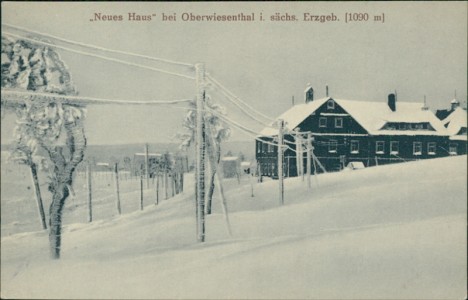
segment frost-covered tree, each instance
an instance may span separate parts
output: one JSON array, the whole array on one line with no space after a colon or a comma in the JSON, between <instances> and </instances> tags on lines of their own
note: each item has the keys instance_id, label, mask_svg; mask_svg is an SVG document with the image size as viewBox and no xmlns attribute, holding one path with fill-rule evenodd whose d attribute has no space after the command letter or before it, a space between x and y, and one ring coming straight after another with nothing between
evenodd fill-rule
<instances>
[{"instance_id":1,"label":"frost-covered tree","mask_svg":"<svg viewBox=\"0 0 468 300\"><path fill-rule=\"evenodd\" d=\"M83 159L86 142L83 125L84 109L77 105L61 103L59 95L77 95L76 89L71 79L70 73L58 54L53 49L23 40L14 40L2 36L2 82L2 90L15 90L57 94L57 98L47 98L36 96L25 96L19 104L14 106L17 117L17 124L15 130L15 147L13 151L14 155L35 158L41 150L50 163L49 170L49 190L52 194L52 200L49 211L49 237L51 257L57 260L60 256L62 217L62 210L66 200L70 194L74 172L77 166ZM3 100L9 101L2 95Z\"/></svg>"},{"instance_id":2,"label":"frost-covered tree","mask_svg":"<svg viewBox=\"0 0 468 300\"><path fill-rule=\"evenodd\" d=\"M211 100L211 97L207 96L205 104L207 108L204 115L206 133L206 147L209 160L210 170L210 178L208 192L206 195L206 213L211 215L211 206L215 185L215 177L221 156L221 143L229 138L231 132L229 126L217 116L217 114L226 115L225 108ZM183 126L187 129L188 133L178 136L182 140L181 147L189 147L194 142L196 123L196 117L195 102L192 102L191 107L184 119ZM215 114L210 112L211 109L216 112Z\"/></svg>"}]
</instances>

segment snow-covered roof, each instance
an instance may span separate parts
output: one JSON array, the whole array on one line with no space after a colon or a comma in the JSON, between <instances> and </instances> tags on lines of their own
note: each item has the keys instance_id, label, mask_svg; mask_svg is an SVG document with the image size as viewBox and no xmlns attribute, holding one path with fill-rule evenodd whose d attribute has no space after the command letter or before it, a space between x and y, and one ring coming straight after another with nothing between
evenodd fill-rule
<instances>
[{"instance_id":1,"label":"snow-covered roof","mask_svg":"<svg viewBox=\"0 0 468 300\"><path fill-rule=\"evenodd\" d=\"M460 102L456 99L454 99L449 103L453 104L457 104Z\"/></svg>"},{"instance_id":2,"label":"snow-covered roof","mask_svg":"<svg viewBox=\"0 0 468 300\"><path fill-rule=\"evenodd\" d=\"M293 106L287 111L278 117L278 119L284 119L286 130L293 130L305 120L309 116L331 98L356 120L369 134L378 135L447 135L446 130L442 123L435 116L431 111L422 109L425 103L399 102L396 103L396 111L392 111L388 106L387 102L379 102L361 101L337 99L328 97L312 101L308 103ZM380 130L388 122L419 123L426 122L430 124L436 131L408 130ZM269 126L261 131L261 135L268 136L277 135L278 131L273 124L271 129Z\"/></svg>"},{"instance_id":3,"label":"snow-covered roof","mask_svg":"<svg viewBox=\"0 0 468 300\"><path fill-rule=\"evenodd\" d=\"M286 129L292 130L295 128L304 120L330 98L322 98L320 99L314 100L308 103L304 104L295 105L285 112L276 119L281 119L285 121L285 125ZM267 136L278 135L278 130L275 125L272 124L276 122L272 122L269 127L264 128L261 132L261 135Z\"/></svg>"},{"instance_id":4,"label":"snow-covered roof","mask_svg":"<svg viewBox=\"0 0 468 300\"><path fill-rule=\"evenodd\" d=\"M220 160L225 161L233 161L238 160L238 157L236 156L228 156L224 157Z\"/></svg>"},{"instance_id":5,"label":"snow-covered roof","mask_svg":"<svg viewBox=\"0 0 468 300\"><path fill-rule=\"evenodd\" d=\"M160 157L163 155L159 153L148 153L148 156L151 157ZM146 153L135 153L135 156L146 156Z\"/></svg>"},{"instance_id":6,"label":"snow-covered roof","mask_svg":"<svg viewBox=\"0 0 468 300\"><path fill-rule=\"evenodd\" d=\"M242 161L244 162L241 162L241 166L244 167L250 167L251 166L251 162L246 161Z\"/></svg>"},{"instance_id":7,"label":"snow-covered roof","mask_svg":"<svg viewBox=\"0 0 468 300\"><path fill-rule=\"evenodd\" d=\"M455 135L459 132L462 127L467 127L467 111L460 107L457 107L452 113L443 120L442 121L443 125L447 126L447 130L450 135Z\"/></svg>"}]
</instances>

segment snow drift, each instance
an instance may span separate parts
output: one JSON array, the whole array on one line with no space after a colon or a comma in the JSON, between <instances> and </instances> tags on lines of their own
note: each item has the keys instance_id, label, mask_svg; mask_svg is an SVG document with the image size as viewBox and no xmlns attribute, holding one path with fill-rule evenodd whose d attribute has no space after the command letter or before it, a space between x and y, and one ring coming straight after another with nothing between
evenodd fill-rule
<instances>
[{"instance_id":1,"label":"snow drift","mask_svg":"<svg viewBox=\"0 0 468 300\"><path fill-rule=\"evenodd\" d=\"M285 206L279 206L277 180L255 185L255 197L250 197L250 187L245 177L240 186L236 181L226 181L226 191L233 233L232 239L227 234L218 199L214 199L214 213L207 218L207 243L196 244L194 203L191 191L140 211L87 224L78 222L64 227L62 258L59 262L48 259L47 232L18 233L2 237L1 254L1 293L3 298L253 298L384 299L458 299L466 297L466 229L467 157L461 156L376 167L348 172L322 174L313 179L312 189L308 190L306 181L296 178L285 180ZM2 203L8 199L2 193Z\"/></svg>"}]
</instances>

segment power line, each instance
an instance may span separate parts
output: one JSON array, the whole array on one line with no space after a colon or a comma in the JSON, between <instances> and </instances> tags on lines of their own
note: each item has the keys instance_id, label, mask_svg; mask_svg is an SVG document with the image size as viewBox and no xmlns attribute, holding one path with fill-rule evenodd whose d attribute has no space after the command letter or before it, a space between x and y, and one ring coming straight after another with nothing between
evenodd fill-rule
<instances>
[{"instance_id":1,"label":"power line","mask_svg":"<svg viewBox=\"0 0 468 300\"><path fill-rule=\"evenodd\" d=\"M264 126L273 128L275 128L271 126L271 124L266 123L260 120L255 116L251 114L251 113L241 106L230 96L225 92L223 90L219 90L226 98L227 100L236 106L251 119Z\"/></svg>"},{"instance_id":2,"label":"power line","mask_svg":"<svg viewBox=\"0 0 468 300\"><path fill-rule=\"evenodd\" d=\"M223 115L208 107L207 106L208 110L206 111L213 113L226 122L233 124L243 129L244 130L253 134L258 134L258 133L240 124L233 120Z\"/></svg>"},{"instance_id":3,"label":"power line","mask_svg":"<svg viewBox=\"0 0 468 300\"><path fill-rule=\"evenodd\" d=\"M232 97L246 106L254 112L261 116L270 121L275 121L272 118L262 113L251 106L238 97L218 81L212 77L208 74L207 75L208 80L215 84L216 85L227 93L231 95Z\"/></svg>"},{"instance_id":4,"label":"power line","mask_svg":"<svg viewBox=\"0 0 468 300\"><path fill-rule=\"evenodd\" d=\"M256 132L255 131L245 127L237 122L232 120L227 117L222 115L215 111L211 109L208 109L207 112L209 112L213 113L222 119L227 123L246 133L248 133L250 136L254 137L255 140L260 141L263 143L268 144L274 146L278 146L278 143L267 141L261 139L256 135L260 135ZM286 145L282 145L284 146L288 149L294 152L296 152L295 150Z\"/></svg>"},{"instance_id":5,"label":"power line","mask_svg":"<svg viewBox=\"0 0 468 300\"><path fill-rule=\"evenodd\" d=\"M53 35L37 31L14 25L3 23L2 26L6 26L14 29L30 33L32 33L51 38L64 42L71 44L98 50L108 52L121 54L153 60L158 61L185 66L193 67L194 65L187 63L181 62L160 58L143 55L119 50L115 50L98 46L93 45L74 41Z\"/></svg>"},{"instance_id":6,"label":"power line","mask_svg":"<svg viewBox=\"0 0 468 300\"><path fill-rule=\"evenodd\" d=\"M255 121L265 126L273 128L271 125L260 120L254 115L252 114L238 103L239 102L244 104L249 107L249 109L258 114L260 114L260 113L240 100L240 99L235 96L231 96L225 89L220 86L219 85L219 90L226 98L228 100L236 106L242 111ZM216 85L218 85L217 83L213 81L213 79L208 76L207 75L208 80ZM272 121L274 120L269 118L267 118Z\"/></svg>"},{"instance_id":7,"label":"power line","mask_svg":"<svg viewBox=\"0 0 468 300\"><path fill-rule=\"evenodd\" d=\"M42 41L29 38L18 35L8 32L3 31L2 34L15 37L20 39L27 40L31 42L48 46L54 48L56 48L76 53L83 55L88 56L99 58L106 60L115 62L132 66L150 70L167 74L181 77L194 80L196 78L186 75L168 71L161 69L143 65L135 63L133 63L118 59L108 57L83 51L77 50L63 46L56 45Z\"/></svg>"},{"instance_id":8,"label":"power line","mask_svg":"<svg viewBox=\"0 0 468 300\"><path fill-rule=\"evenodd\" d=\"M119 104L146 105L163 105L185 103L192 102L192 99L168 100L147 101L139 100L131 101L133 100L125 100L107 99L91 97L77 96L64 95L49 93L28 92L13 90L1 89L2 98L2 102L6 101L13 102L24 102L24 100L29 98L31 100L39 98L45 99L45 100L49 99L57 100L63 103L68 104L82 105L85 104ZM8 100L3 98L8 95Z\"/></svg>"}]
</instances>

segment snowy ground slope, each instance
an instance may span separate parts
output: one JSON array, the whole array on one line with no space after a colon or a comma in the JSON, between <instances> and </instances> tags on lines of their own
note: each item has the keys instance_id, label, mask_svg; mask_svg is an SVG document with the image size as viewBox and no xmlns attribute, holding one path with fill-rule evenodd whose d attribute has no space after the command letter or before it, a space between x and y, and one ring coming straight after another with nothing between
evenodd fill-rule
<instances>
[{"instance_id":1,"label":"snowy ground slope","mask_svg":"<svg viewBox=\"0 0 468 300\"><path fill-rule=\"evenodd\" d=\"M2 237L1 254L1 298L282 298L369 298L461 299L466 297L466 230L467 156L461 156L370 168L362 170L321 175L312 180L313 190L308 192L307 183L298 178L285 180L285 205L279 208L277 180L255 185L255 197L250 197L250 187L245 179L240 186L227 181L227 194L234 237L228 237L219 205L215 198L214 214L207 218L207 242L201 245L195 242L193 201L189 191L157 206L147 206L143 212L135 211L122 216L99 220L91 224L77 223L64 226L62 260L53 262L48 259L47 234L43 232L20 233Z\"/></svg>"}]
</instances>

